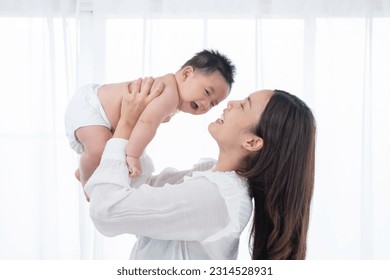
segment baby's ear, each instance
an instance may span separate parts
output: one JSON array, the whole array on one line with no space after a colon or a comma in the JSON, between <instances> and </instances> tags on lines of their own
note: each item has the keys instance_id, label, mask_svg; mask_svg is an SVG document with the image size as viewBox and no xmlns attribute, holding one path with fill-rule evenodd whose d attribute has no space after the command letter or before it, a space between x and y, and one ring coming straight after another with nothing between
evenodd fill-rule
<instances>
[{"instance_id":1,"label":"baby's ear","mask_svg":"<svg viewBox=\"0 0 390 280\"><path fill-rule=\"evenodd\" d=\"M182 74L183 81L187 79L190 75L194 73L194 68L191 66L187 66L183 68L181 72Z\"/></svg>"},{"instance_id":2,"label":"baby's ear","mask_svg":"<svg viewBox=\"0 0 390 280\"><path fill-rule=\"evenodd\" d=\"M263 139L260 137L255 135L251 135L251 137L248 137L243 144L243 146L246 150L251 151L256 151L260 150L263 146Z\"/></svg>"}]
</instances>

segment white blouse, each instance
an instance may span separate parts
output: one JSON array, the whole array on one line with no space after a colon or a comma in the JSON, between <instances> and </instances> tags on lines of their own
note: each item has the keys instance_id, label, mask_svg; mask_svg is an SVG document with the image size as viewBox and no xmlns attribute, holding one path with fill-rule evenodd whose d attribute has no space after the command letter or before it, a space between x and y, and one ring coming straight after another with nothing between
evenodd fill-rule
<instances>
[{"instance_id":1,"label":"white blouse","mask_svg":"<svg viewBox=\"0 0 390 280\"><path fill-rule=\"evenodd\" d=\"M125 159L125 150L128 140L114 138L108 141L99 166L86 185L85 190L90 198L90 216L97 229L106 236L113 236L126 233L137 235L137 241L131 253L130 259L237 259L240 235L250 218L252 211L252 204L246 181L234 172L217 172L211 170L216 161L209 160L201 162L189 170L179 171L169 168L164 170L158 175L152 177L153 165L148 156L143 156L141 161L144 174L132 180L128 176L128 171Z\"/></svg>"}]
</instances>

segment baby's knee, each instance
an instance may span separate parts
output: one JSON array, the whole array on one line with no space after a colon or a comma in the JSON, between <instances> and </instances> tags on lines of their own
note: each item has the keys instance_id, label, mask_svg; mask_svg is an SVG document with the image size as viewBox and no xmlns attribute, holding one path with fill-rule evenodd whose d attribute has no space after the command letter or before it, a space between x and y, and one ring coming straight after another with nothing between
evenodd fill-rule
<instances>
[{"instance_id":1,"label":"baby's knee","mask_svg":"<svg viewBox=\"0 0 390 280\"><path fill-rule=\"evenodd\" d=\"M76 130L75 134L78 141L82 144L83 148L83 154L93 157L99 156L100 157L105 147L106 143L112 136L111 132L105 127L99 126L85 126L87 127L82 127Z\"/></svg>"},{"instance_id":2,"label":"baby's knee","mask_svg":"<svg viewBox=\"0 0 390 280\"><path fill-rule=\"evenodd\" d=\"M91 157L98 157L100 158L104 150L105 146L106 143L100 142L102 143L99 142L95 143L91 144L93 145L84 145L84 153Z\"/></svg>"}]
</instances>

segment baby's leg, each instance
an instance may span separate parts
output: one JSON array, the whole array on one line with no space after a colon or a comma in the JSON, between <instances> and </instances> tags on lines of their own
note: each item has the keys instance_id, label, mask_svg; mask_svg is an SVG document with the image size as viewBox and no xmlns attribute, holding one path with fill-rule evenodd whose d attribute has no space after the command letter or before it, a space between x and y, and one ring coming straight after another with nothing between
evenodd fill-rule
<instances>
[{"instance_id":1,"label":"baby's leg","mask_svg":"<svg viewBox=\"0 0 390 280\"><path fill-rule=\"evenodd\" d=\"M88 126L82 127L76 130L76 136L81 143L84 147L84 151L81 155L80 160L79 173L82 186L84 186L95 170L100 163L101 157L107 141L112 137L112 133L107 127L103 126L99 126Z\"/></svg>"}]
</instances>

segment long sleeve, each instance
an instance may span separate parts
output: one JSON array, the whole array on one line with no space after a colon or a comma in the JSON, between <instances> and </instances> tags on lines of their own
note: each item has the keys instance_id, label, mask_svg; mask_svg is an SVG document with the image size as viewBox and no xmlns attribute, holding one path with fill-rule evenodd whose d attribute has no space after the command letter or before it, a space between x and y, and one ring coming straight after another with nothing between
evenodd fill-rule
<instances>
[{"instance_id":1,"label":"long sleeve","mask_svg":"<svg viewBox=\"0 0 390 280\"><path fill-rule=\"evenodd\" d=\"M217 185L204 176L188 177L181 178L189 172L175 172L168 170L157 176L145 175L130 181L125 160L125 150L128 141L123 139L110 139L107 144L99 166L86 185L85 190L90 198L90 215L97 229L104 235L113 236L124 233L146 236L155 239L168 240L200 241L205 239L224 228L229 223L229 215L224 200L219 191ZM150 171L150 164L144 158L142 164Z\"/></svg>"}]
</instances>

